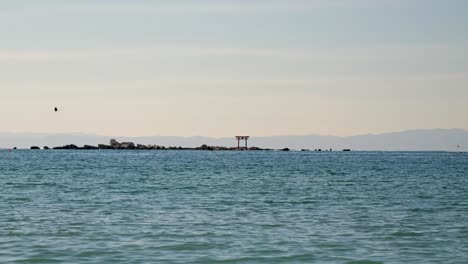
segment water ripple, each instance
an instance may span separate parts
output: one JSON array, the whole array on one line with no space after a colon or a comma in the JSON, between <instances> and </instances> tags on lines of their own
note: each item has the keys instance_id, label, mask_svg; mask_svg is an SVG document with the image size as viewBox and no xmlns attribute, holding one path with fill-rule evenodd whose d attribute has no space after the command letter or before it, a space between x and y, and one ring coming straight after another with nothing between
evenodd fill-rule
<instances>
[{"instance_id":1,"label":"water ripple","mask_svg":"<svg viewBox=\"0 0 468 264\"><path fill-rule=\"evenodd\" d=\"M465 263L468 255L468 155L438 152L424 153L391 152L319 153L160 151L14 151L0 153L0 263L351 263Z\"/></svg>"}]
</instances>

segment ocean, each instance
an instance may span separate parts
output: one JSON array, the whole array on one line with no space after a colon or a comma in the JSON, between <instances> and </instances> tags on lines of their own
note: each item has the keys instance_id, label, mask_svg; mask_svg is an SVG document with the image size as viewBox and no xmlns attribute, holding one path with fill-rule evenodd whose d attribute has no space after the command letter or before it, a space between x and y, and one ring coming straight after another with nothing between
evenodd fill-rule
<instances>
[{"instance_id":1,"label":"ocean","mask_svg":"<svg viewBox=\"0 0 468 264\"><path fill-rule=\"evenodd\" d=\"M20 150L10 151L1 150L0 155L0 263L354 263L468 263L468 154L441 152L339 152L215 151L98 151Z\"/></svg>"}]
</instances>

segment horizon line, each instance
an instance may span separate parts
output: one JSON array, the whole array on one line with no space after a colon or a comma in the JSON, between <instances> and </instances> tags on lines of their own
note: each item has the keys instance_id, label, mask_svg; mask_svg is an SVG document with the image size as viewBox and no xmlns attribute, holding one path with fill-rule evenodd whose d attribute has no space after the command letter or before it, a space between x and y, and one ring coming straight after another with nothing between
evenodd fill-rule
<instances>
[{"instance_id":1,"label":"horizon line","mask_svg":"<svg viewBox=\"0 0 468 264\"><path fill-rule=\"evenodd\" d=\"M46 136L53 136L62 135L75 136L79 135L86 136L92 136L114 138L136 138L159 137L166 137L189 138L201 138L222 139L234 137L237 135L227 136L212 136L194 135L190 136L174 135L151 135L135 136L111 135L113 136L95 133L83 132L60 132L56 133L52 132L27 132L21 131L17 132L7 131L0 131L0 135L3 134L15 134L19 135L24 134ZM356 134L350 135L346 135L318 134L311 133L309 134L291 134L269 135L251 135L249 136L259 138L276 137L304 137L311 136L330 137L345 138L349 137L370 136L374 136L381 135L402 133L424 131L459 131L468 132L468 129L462 128L421 128L419 129L410 129L397 131L383 132L373 132Z\"/></svg>"}]
</instances>

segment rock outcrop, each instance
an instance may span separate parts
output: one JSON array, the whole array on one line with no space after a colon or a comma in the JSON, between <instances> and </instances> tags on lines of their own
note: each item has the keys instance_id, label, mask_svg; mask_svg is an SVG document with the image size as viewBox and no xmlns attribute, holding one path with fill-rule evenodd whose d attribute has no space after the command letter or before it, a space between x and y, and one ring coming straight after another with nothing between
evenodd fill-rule
<instances>
[{"instance_id":1,"label":"rock outcrop","mask_svg":"<svg viewBox=\"0 0 468 264\"><path fill-rule=\"evenodd\" d=\"M95 149L104 150L207 150L228 151L239 150L235 147L215 146L209 146L205 144L199 147L195 148L184 148L180 146L170 146L168 147L156 145L148 145L136 144L136 145L132 142L123 142L121 143L114 139L110 139L109 145L104 144L100 144L96 147L97 146L84 145L83 147L79 147L73 144L59 147L54 147L54 149L65 150L97 150ZM264 150L257 147L251 147L247 149L243 148L240 150Z\"/></svg>"},{"instance_id":2,"label":"rock outcrop","mask_svg":"<svg viewBox=\"0 0 468 264\"><path fill-rule=\"evenodd\" d=\"M71 150L75 150L79 149L79 147L73 144L69 144L71 145L67 145L59 147L55 147L52 149L58 149Z\"/></svg>"},{"instance_id":3,"label":"rock outcrop","mask_svg":"<svg viewBox=\"0 0 468 264\"><path fill-rule=\"evenodd\" d=\"M81 148L80 149L90 150L94 150L98 149L98 147L89 145L85 145Z\"/></svg>"}]
</instances>

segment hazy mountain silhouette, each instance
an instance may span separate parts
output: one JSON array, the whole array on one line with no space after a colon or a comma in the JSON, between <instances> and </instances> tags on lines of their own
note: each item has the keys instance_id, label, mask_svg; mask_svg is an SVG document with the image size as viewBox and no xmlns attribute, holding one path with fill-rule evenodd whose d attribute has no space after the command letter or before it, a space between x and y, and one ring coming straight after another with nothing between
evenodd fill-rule
<instances>
[{"instance_id":1,"label":"hazy mountain silhouette","mask_svg":"<svg viewBox=\"0 0 468 264\"><path fill-rule=\"evenodd\" d=\"M468 151L468 131L461 129L436 129L432 130L414 130L401 132L378 134L372 134L346 137L313 135L297 136L268 136L270 137L252 136L249 146L257 146L263 148L281 148L288 147L292 149L300 149L305 148L314 150L318 148L340 150L345 148L349 148L355 150L373 150L396 151L402 150L417 151L428 151L432 150L453 151L457 151L457 145L460 145L460 150L464 151ZM115 138L120 141L131 141L140 144L154 144L168 146L196 147L203 144L225 146L237 146L234 137L227 138L189 137L156 136L144 137L132 137L104 136L80 133L74 134L48 134L26 133L0 133L0 148L28 148L31 146L60 146L69 144L82 145L86 144L91 145L95 145L103 143L108 143L111 138Z\"/></svg>"}]
</instances>

